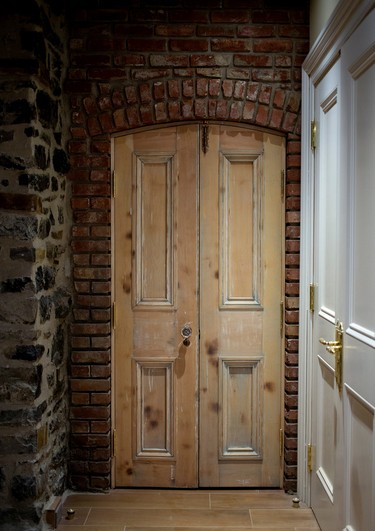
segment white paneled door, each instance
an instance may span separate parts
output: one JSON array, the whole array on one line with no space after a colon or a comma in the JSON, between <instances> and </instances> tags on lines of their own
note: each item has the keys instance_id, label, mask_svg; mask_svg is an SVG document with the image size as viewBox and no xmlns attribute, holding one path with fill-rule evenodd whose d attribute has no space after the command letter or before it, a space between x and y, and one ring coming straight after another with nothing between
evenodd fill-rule
<instances>
[{"instance_id":1,"label":"white paneled door","mask_svg":"<svg viewBox=\"0 0 375 531\"><path fill-rule=\"evenodd\" d=\"M322 531L367 531L375 529L375 248L373 242L375 219L375 15L373 11L344 44L340 57L315 87L314 97L315 101L314 113L318 133L314 164L314 263L313 272L316 304L312 324L313 383L312 388L312 444L314 451L311 478L311 503Z\"/></svg>"},{"instance_id":2,"label":"white paneled door","mask_svg":"<svg viewBox=\"0 0 375 531\"><path fill-rule=\"evenodd\" d=\"M116 310L114 338L115 420L115 481L117 486L183 487L219 486L280 486L281 350L280 305L282 298L282 173L285 154L283 137L234 126L192 124L134 133L114 139L116 186L114 202L114 289Z\"/></svg>"},{"instance_id":3,"label":"white paneled door","mask_svg":"<svg viewBox=\"0 0 375 531\"><path fill-rule=\"evenodd\" d=\"M340 464L338 459L342 454L342 402L340 376L340 365L337 360L341 353L338 349L336 355L329 351L333 346L325 345L320 341L335 341L336 327L340 326L340 316L338 310L338 298L340 278L338 274L340 263L338 244L339 228L340 191L339 133L340 129L340 63L337 61L315 89L315 126L318 133L316 140L314 195L314 277L315 305L313 317L313 359L312 444L314 455L310 457L313 468L311 479L311 505L321 525L326 531L334 531L340 486L337 474Z\"/></svg>"},{"instance_id":4,"label":"white paneled door","mask_svg":"<svg viewBox=\"0 0 375 531\"><path fill-rule=\"evenodd\" d=\"M340 222L342 226L341 238L339 242L346 265L340 300L345 323L344 348L344 373L343 394L345 417L345 449L343 457L345 475L343 479L345 502L344 519L345 529L353 531L365 531L375 528L375 322L375 247L373 239L375 224L375 11L373 10L342 48L342 77L344 116L342 127L344 140L343 147L343 169L346 179L345 193L346 199L342 206Z\"/></svg>"}]
</instances>

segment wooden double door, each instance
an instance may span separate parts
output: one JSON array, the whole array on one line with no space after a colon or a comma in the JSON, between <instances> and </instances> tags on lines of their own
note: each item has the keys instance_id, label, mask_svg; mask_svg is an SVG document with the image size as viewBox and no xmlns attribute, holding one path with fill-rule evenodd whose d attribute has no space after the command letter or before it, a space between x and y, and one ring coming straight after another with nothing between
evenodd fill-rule
<instances>
[{"instance_id":1,"label":"wooden double door","mask_svg":"<svg viewBox=\"0 0 375 531\"><path fill-rule=\"evenodd\" d=\"M283 230L282 187L285 150L283 137L235 126L191 124L138 132L114 139L114 158L116 185L114 201L114 299L116 311L114 327L115 443L114 473L116 486L187 487L231 487L280 486L281 470L281 358L282 326L280 307L282 299L282 242Z\"/></svg>"}]
</instances>

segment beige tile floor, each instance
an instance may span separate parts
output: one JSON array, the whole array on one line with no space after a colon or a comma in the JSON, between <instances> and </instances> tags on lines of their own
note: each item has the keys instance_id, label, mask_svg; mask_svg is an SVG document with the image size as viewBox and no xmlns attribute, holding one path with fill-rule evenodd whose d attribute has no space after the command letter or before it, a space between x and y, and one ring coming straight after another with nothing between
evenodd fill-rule
<instances>
[{"instance_id":1,"label":"beige tile floor","mask_svg":"<svg viewBox=\"0 0 375 531\"><path fill-rule=\"evenodd\" d=\"M57 531L187 531L191 529L195 531L303 531L320 529L311 510L301 504L300 508L293 508L292 497L279 490L179 490L121 489L105 494L72 493L65 499L63 517ZM67 519L67 508L75 509L74 519Z\"/></svg>"}]
</instances>

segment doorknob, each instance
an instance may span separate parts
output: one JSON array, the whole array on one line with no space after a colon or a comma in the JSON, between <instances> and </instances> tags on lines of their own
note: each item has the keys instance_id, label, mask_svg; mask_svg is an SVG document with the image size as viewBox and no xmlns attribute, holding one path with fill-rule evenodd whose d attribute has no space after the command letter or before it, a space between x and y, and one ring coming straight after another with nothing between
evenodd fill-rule
<instances>
[{"instance_id":1,"label":"doorknob","mask_svg":"<svg viewBox=\"0 0 375 531\"><path fill-rule=\"evenodd\" d=\"M341 392L342 386L343 359L343 326L341 322L337 321L336 326L335 341L328 341L323 338L319 338L319 342L325 346L327 351L328 352L335 356L335 377L339 392Z\"/></svg>"},{"instance_id":2,"label":"doorknob","mask_svg":"<svg viewBox=\"0 0 375 531\"><path fill-rule=\"evenodd\" d=\"M185 324L182 328L181 330L181 334L183 338L183 343L185 346L189 346L190 344L190 338L192 334L192 329L190 325L189 324Z\"/></svg>"}]
</instances>

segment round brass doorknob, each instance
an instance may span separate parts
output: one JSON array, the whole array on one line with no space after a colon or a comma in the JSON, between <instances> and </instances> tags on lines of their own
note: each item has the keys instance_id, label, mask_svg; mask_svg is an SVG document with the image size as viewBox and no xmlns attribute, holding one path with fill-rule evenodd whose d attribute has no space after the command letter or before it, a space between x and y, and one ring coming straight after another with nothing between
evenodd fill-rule
<instances>
[{"instance_id":1,"label":"round brass doorknob","mask_svg":"<svg viewBox=\"0 0 375 531\"><path fill-rule=\"evenodd\" d=\"M181 330L181 334L183 338L183 342L185 346L189 346L190 344L190 338L192 334L192 329L190 325L184 325Z\"/></svg>"}]
</instances>

